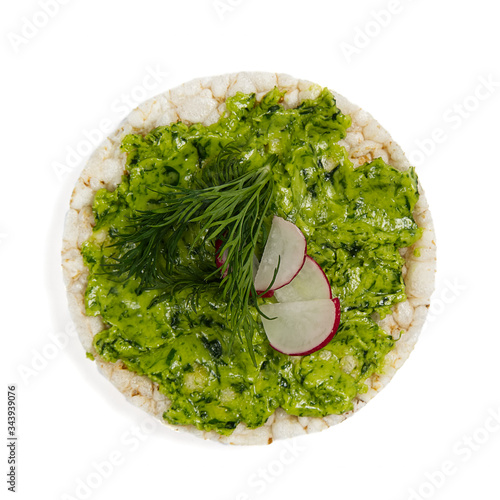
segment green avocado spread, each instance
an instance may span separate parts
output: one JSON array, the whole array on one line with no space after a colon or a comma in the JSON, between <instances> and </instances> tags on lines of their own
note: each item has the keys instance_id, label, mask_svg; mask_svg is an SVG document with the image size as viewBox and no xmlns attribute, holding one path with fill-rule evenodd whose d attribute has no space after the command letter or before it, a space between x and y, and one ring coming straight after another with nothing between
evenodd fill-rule
<instances>
[{"instance_id":1,"label":"green avocado spread","mask_svg":"<svg viewBox=\"0 0 500 500\"><path fill-rule=\"evenodd\" d=\"M422 234L411 214L418 199L417 178L412 168L402 173L378 159L354 169L339 141L344 138L351 119L340 112L330 91L324 89L315 100L305 100L298 108L287 109L282 105L284 93L274 89L257 102L255 95L238 94L226 100L226 113L211 126L177 123L156 128L146 135L127 135L121 147L127 154L126 171L115 191L98 190L93 206L95 222L92 236L83 244L82 252L89 274L86 296L86 315L101 316L107 327L94 337L94 347L101 358L112 363L120 359L129 370L152 379L172 402L163 419L172 424L191 424L200 429L230 434L240 421L250 428L260 427L279 406L292 415L318 417L352 410L354 396L367 390L365 380L373 374L383 372L385 355L393 348L396 341L379 327L373 318L388 314L394 304L406 300L399 249L414 244ZM231 304L213 283L197 296L196 304L190 298L190 289L176 288L165 298L158 289L140 289L137 275L118 278L108 272L103 262L116 251L116 234L127 231L134 214L156 207L162 189L194 189L205 167L226 148L234 143L249 169L258 169L272 161L272 198L262 226L263 241L273 214L295 223L307 238L307 253L322 267L341 306L341 322L337 333L327 346L307 356L288 356L271 349L255 306L251 312L256 321L252 339L253 360L249 353L249 345L238 336L232 341ZM195 225L179 237L175 257L179 266L196 269L214 265L214 242L194 237ZM263 249L260 240L256 253Z\"/></svg>"}]
</instances>

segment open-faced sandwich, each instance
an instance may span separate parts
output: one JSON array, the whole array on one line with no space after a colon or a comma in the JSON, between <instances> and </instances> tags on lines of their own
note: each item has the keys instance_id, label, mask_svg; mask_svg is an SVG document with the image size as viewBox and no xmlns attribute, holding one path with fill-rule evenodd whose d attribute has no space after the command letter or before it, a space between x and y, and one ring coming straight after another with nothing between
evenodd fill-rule
<instances>
[{"instance_id":1,"label":"open-faced sandwich","mask_svg":"<svg viewBox=\"0 0 500 500\"><path fill-rule=\"evenodd\" d=\"M66 221L62 257L70 309L88 357L127 398L168 425L223 442L238 444L265 444L277 439L324 429L349 417L384 387L412 350L424 321L434 283L435 247L431 217L415 172L391 137L369 114L329 89L282 74L242 73L194 80L141 104L93 154L77 182Z\"/></svg>"}]
</instances>

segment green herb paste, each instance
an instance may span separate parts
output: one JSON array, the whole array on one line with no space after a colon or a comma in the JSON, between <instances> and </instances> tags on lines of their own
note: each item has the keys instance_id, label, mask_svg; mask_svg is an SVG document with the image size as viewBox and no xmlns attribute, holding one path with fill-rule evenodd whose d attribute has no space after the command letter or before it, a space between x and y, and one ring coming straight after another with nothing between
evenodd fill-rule
<instances>
[{"instance_id":1,"label":"green herb paste","mask_svg":"<svg viewBox=\"0 0 500 500\"><path fill-rule=\"evenodd\" d=\"M343 147L338 145L350 124L350 118L341 114L327 88L316 99L306 101L294 109L283 109L283 93L274 89L258 103L254 95L239 94L227 100L227 113L213 126L176 124L157 128L145 136L128 135L121 146L128 154L125 174L115 191L98 190L94 202L95 228L81 250L90 272L86 294L87 315L100 316L109 327L94 337L94 346L104 361L122 360L131 371L148 376L173 403L163 417L171 424L192 424L201 429L228 434L242 421L250 428L260 427L279 406L292 415L316 417L350 411L356 394L366 392L365 379L383 371L384 358L396 342L372 320L373 313L385 316L393 304L406 300L401 270L404 262L397 249L416 243L421 234L411 214L418 198L417 181L413 168L403 173L377 159L354 170ZM153 208L159 190L173 186L192 187L204 166L229 144L237 144L242 155L255 169L264 166L272 154L280 159L273 167L274 193L265 228L269 228L273 214L294 222L306 236L309 254L321 265L331 284L333 295L340 298L342 313L339 331L325 348L304 357L286 356L270 348L262 326L257 327L253 337L254 365L245 342L233 337L228 327L232 307L224 302L219 291L210 286L200 295L195 309L186 289L149 307L160 292L152 289L138 293L138 279L112 279L102 267L103 258L112 254L114 236L128 225L134 212ZM178 265L196 266L215 262L213 242L194 241L189 231L178 243Z\"/></svg>"}]
</instances>

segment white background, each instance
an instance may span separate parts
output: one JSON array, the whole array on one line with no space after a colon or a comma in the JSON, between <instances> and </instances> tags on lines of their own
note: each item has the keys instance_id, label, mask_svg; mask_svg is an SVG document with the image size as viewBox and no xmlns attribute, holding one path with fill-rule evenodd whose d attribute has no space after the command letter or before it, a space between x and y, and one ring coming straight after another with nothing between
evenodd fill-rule
<instances>
[{"instance_id":1,"label":"white background","mask_svg":"<svg viewBox=\"0 0 500 500\"><path fill-rule=\"evenodd\" d=\"M43 0L4 2L1 17L1 136L0 226L2 370L0 437L6 436L7 384L18 385L18 468L17 499L199 498L210 499L339 498L378 500L500 498L500 357L498 242L500 80L498 12L491 1L380 0L372 2L228 0L171 1L47 0L44 15ZM162 428L129 403L94 368L70 328L59 258L63 222L72 188L85 161L87 143L99 141L102 128L115 126L136 103L192 78L243 70L284 72L331 87L371 112L401 145L416 166L428 197L437 230L438 273L431 318L410 358L386 389L355 417L324 432L265 447L227 447ZM0 453L1 493L7 492L7 447ZM142 86L147 73L156 73L157 83ZM84 151L79 161L69 151ZM61 164L69 168L60 176Z\"/></svg>"}]
</instances>

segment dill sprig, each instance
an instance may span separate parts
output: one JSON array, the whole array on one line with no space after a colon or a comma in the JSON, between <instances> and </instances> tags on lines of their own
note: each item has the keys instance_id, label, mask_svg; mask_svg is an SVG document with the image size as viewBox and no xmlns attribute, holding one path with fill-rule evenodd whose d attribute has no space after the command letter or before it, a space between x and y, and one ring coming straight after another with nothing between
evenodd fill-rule
<instances>
[{"instance_id":1,"label":"dill sprig","mask_svg":"<svg viewBox=\"0 0 500 500\"><path fill-rule=\"evenodd\" d=\"M227 318L232 331L245 338L250 355L255 364L252 344L255 320L252 314L252 306L258 309L257 296L253 283L253 261L256 247L265 217L271 204L273 188L271 169L277 161L277 156L271 156L269 162L261 168L252 169L248 161L242 160L237 148L230 146L222 150L212 165L205 166L193 189L177 186L169 186L167 191L150 190L156 192L155 209L136 211L125 231L114 236L113 246L118 250L102 264L111 276L120 279L138 278L140 291L156 289L162 292L151 302L150 307L182 290L190 289L192 297L196 298L209 287L220 287L227 306ZM197 268L179 265L178 246L184 235L194 228L195 236L189 247L193 248L199 243L221 240L220 255L227 251L227 257L222 268L217 270L215 263L201 262Z\"/></svg>"}]
</instances>

